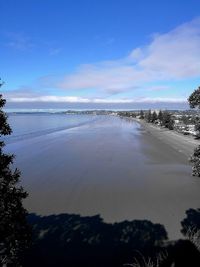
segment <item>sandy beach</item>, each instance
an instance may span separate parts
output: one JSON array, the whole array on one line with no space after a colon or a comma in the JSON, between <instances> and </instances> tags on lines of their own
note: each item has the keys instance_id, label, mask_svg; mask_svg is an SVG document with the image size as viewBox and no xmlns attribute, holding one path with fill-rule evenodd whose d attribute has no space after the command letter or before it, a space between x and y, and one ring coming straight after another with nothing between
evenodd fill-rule
<instances>
[{"instance_id":1,"label":"sandy beach","mask_svg":"<svg viewBox=\"0 0 200 267\"><path fill-rule=\"evenodd\" d=\"M135 121L112 116L97 116L96 119L79 126L57 131L23 140L19 140L7 145L7 149L16 154L16 164L22 172L22 182L29 194L25 204L28 211L43 215L52 214L68 213L79 214L85 216L99 214L107 222L117 222L125 220L146 219L165 225L170 239L174 239L182 237L180 232L181 224L187 210L191 208L199 208L200 202L200 179L191 176L191 167L188 162L188 158L198 141L186 136L181 136L173 132Z\"/></svg>"},{"instance_id":2,"label":"sandy beach","mask_svg":"<svg viewBox=\"0 0 200 267\"><path fill-rule=\"evenodd\" d=\"M170 146L174 149L183 154L188 158L190 157L194 150L194 148L200 145L200 141L194 138L194 136L188 135L184 135L175 131L169 130L165 128L151 124L144 122L146 121L140 120L135 120L138 122L142 125L147 132L159 139L164 143Z\"/></svg>"}]
</instances>

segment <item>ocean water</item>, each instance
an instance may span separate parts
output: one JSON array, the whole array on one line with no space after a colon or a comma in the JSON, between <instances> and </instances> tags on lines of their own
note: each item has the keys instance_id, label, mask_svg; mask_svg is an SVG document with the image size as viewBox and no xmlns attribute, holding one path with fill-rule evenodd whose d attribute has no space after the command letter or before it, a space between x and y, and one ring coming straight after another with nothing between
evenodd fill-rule
<instances>
[{"instance_id":1,"label":"ocean water","mask_svg":"<svg viewBox=\"0 0 200 267\"><path fill-rule=\"evenodd\" d=\"M191 208L199 208L200 202L200 186L199 179L191 177L191 166L189 166L187 157L152 134L140 124L132 120L122 119L115 116L71 115L57 114L11 114L8 121L13 129L13 134L5 140L7 144L5 150L16 155L14 167L18 167L22 173L21 182L30 195L24 203L28 211L43 215L66 213L79 214L85 216L100 214L106 222L117 222L125 220L146 219L156 223L160 223L164 225L171 239L181 238L181 222L184 218L186 211Z\"/></svg>"},{"instance_id":2,"label":"ocean water","mask_svg":"<svg viewBox=\"0 0 200 267\"><path fill-rule=\"evenodd\" d=\"M57 132L86 124L96 120L98 118L92 115L85 116L77 115L71 115L47 113L10 113L8 117L8 121L12 129L12 135L4 137L4 139L7 143L11 143L22 140L27 139L33 138L39 136L41 136L52 133Z\"/></svg>"}]
</instances>

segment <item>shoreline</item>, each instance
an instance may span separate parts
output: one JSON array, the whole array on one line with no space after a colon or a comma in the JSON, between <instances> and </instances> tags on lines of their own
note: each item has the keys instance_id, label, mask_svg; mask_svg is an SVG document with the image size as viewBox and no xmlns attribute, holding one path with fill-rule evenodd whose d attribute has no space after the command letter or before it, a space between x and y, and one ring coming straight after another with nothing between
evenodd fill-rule
<instances>
[{"instance_id":1,"label":"shoreline","mask_svg":"<svg viewBox=\"0 0 200 267\"><path fill-rule=\"evenodd\" d=\"M188 158L191 156L195 148L199 145L200 145L200 141L199 140L195 140L193 136L189 135L184 135L173 130L171 130L151 124L153 123L148 123L143 120L137 119L132 119L135 121L139 123L143 128L145 130L156 138L160 140Z\"/></svg>"}]
</instances>

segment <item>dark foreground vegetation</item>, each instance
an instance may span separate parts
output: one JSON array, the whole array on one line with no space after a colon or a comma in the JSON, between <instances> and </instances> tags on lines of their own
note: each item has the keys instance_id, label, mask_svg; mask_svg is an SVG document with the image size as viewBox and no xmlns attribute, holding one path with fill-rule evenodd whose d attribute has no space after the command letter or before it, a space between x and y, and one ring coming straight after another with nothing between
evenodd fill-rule
<instances>
[{"instance_id":1,"label":"dark foreground vegetation","mask_svg":"<svg viewBox=\"0 0 200 267\"><path fill-rule=\"evenodd\" d=\"M145 220L126 221L112 224L106 223L98 216L84 217L77 215L64 214L47 216L42 217L34 214L30 214L27 219L33 228L33 245L25 255L23 265L28 267L37 266L66 266L73 267L77 266L98 267L114 267L123 266L127 263L133 264L136 258L140 262L142 267L143 258L147 259L149 256L154 263L159 256L162 259L157 266L199 267L200 261L200 253L194 243L187 239L171 242L167 241L167 234L164 226L158 224L154 224L149 221ZM187 218L182 221L182 232L187 236L188 230L190 226L200 229L200 210L187 210Z\"/></svg>"},{"instance_id":2,"label":"dark foreground vegetation","mask_svg":"<svg viewBox=\"0 0 200 267\"><path fill-rule=\"evenodd\" d=\"M193 167L192 172L193 176L197 176L200 177L200 144L194 151L193 155L191 156L190 161L193 165ZM199 89L194 90L194 91L190 96L188 99L189 103L191 108L196 108L200 109L200 87L197 88ZM198 122L196 124L196 130L199 132L198 137L200 137L200 122L198 119Z\"/></svg>"},{"instance_id":3,"label":"dark foreground vegetation","mask_svg":"<svg viewBox=\"0 0 200 267\"><path fill-rule=\"evenodd\" d=\"M12 164L14 159L14 155L10 154L5 154L3 149L5 144L0 139L0 266L21 266L20 261L21 253L28 247L30 239L30 228L26 221L26 217L27 213L22 204L23 199L27 197L27 193L24 191L23 187L18 184L20 177L20 173L18 169L12 169ZM3 99L0 93L0 137L4 135L9 135L12 131L7 121L7 117L2 109L4 106L6 101ZM2 86L1 79L0 81L0 87Z\"/></svg>"}]
</instances>

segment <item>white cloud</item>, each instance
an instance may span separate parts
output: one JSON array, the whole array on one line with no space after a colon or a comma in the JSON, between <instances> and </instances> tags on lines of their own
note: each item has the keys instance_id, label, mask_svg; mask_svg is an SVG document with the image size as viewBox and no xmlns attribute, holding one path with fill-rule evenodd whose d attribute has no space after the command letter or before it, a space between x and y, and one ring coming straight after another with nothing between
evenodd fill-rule
<instances>
[{"instance_id":1,"label":"white cloud","mask_svg":"<svg viewBox=\"0 0 200 267\"><path fill-rule=\"evenodd\" d=\"M128 98L118 99L98 98L93 98L95 99L90 98L86 98L74 96L50 96L20 97L22 96L16 97L12 97L7 96L8 101L11 102L19 103L28 102L45 102L54 103L52 102L61 103L98 103L102 104L103 103L107 104L120 103L185 103L187 99L181 98L183 99L177 98L133 98L135 99Z\"/></svg>"},{"instance_id":2,"label":"white cloud","mask_svg":"<svg viewBox=\"0 0 200 267\"><path fill-rule=\"evenodd\" d=\"M143 58L139 60L138 65L144 70L150 70L155 73L159 74L162 79L181 79L200 76L200 55L199 51L200 43L200 18L199 18L189 23L184 24L178 27L172 31L168 33L156 36L152 43L145 48L143 54Z\"/></svg>"},{"instance_id":3,"label":"white cloud","mask_svg":"<svg viewBox=\"0 0 200 267\"><path fill-rule=\"evenodd\" d=\"M133 50L128 56L118 60L109 61L93 64L83 65L78 68L76 72L66 76L56 85L60 88L65 89L95 89L99 91L103 90L109 92L115 91L115 90L120 92L134 88L149 82L176 80L185 79L195 77L200 77L200 54L199 50L200 46L200 17L190 22L182 25L167 33L158 35L159 34L154 35L152 42L144 47L139 47Z\"/></svg>"},{"instance_id":4,"label":"white cloud","mask_svg":"<svg viewBox=\"0 0 200 267\"><path fill-rule=\"evenodd\" d=\"M175 80L182 80L200 76L200 17L188 23L186 23L167 33L154 35L152 40L148 45L134 49L128 56L120 59L81 65L75 72L67 75L62 78L59 76L46 76L41 78L38 82L37 86L44 89L43 95L37 93L42 90L35 90L23 88L19 90L13 91L5 95L9 102L22 102L79 103L165 103L185 103L187 99L179 98L176 91L176 98L172 97L158 97L150 98L145 96L150 95L150 91L157 91L157 97L160 90L171 91L172 88L166 86L164 82ZM91 97L67 96L59 96L47 94L48 88L73 91L74 89L78 90L91 89L92 93ZM124 97L118 96L114 98L114 95L133 91L137 90L137 96L140 89L142 89L143 97L138 98ZM16 44L18 48L25 46L26 42L19 39ZM59 53L59 50L54 50L53 54ZM170 96L170 92L165 94ZM160 87L159 82L162 82Z\"/></svg>"}]
</instances>

